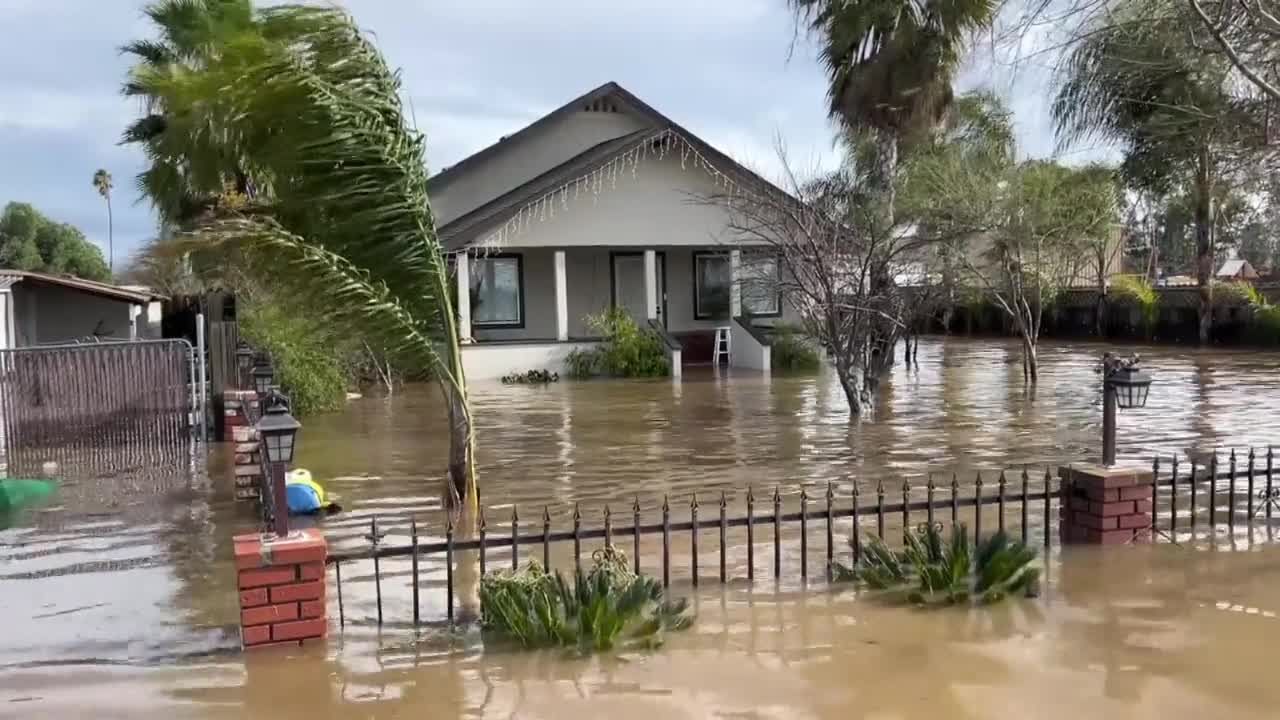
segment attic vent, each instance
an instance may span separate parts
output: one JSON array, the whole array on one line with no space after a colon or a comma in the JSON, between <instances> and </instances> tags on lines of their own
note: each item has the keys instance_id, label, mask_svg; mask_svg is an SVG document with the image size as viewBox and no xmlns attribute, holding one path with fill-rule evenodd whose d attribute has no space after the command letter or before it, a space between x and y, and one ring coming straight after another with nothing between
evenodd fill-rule
<instances>
[{"instance_id":1,"label":"attic vent","mask_svg":"<svg viewBox=\"0 0 1280 720\"><path fill-rule=\"evenodd\" d=\"M610 101L605 99L598 99L587 104L583 107L584 112L592 112L615 113L619 112L617 105Z\"/></svg>"}]
</instances>

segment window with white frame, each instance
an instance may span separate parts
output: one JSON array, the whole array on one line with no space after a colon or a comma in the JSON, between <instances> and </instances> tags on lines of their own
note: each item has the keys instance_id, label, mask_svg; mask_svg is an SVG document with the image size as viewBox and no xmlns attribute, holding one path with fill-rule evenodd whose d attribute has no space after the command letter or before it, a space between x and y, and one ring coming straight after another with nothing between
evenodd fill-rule
<instances>
[{"instance_id":1,"label":"window with white frame","mask_svg":"<svg viewBox=\"0 0 1280 720\"><path fill-rule=\"evenodd\" d=\"M522 255L490 255L471 258L470 264L471 317L473 325L487 327L523 327L523 290Z\"/></svg>"},{"instance_id":2,"label":"window with white frame","mask_svg":"<svg viewBox=\"0 0 1280 720\"><path fill-rule=\"evenodd\" d=\"M695 319L725 319L729 317L730 309L731 271L729 254L725 253L694 253L695 307Z\"/></svg>"},{"instance_id":3,"label":"window with white frame","mask_svg":"<svg viewBox=\"0 0 1280 720\"><path fill-rule=\"evenodd\" d=\"M741 282L741 295L743 314L750 316L776 316L780 314L780 297L778 263L775 256L760 254L748 254L744 252L742 257L740 270Z\"/></svg>"}]
</instances>

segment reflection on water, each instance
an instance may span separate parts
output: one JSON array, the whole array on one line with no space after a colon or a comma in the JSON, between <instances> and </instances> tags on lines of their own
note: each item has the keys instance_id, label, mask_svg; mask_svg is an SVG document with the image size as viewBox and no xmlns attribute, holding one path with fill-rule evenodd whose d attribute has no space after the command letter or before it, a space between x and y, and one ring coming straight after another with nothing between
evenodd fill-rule
<instances>
[{"instance_id":1,"label":"reflection on water","mask_svg":"<svg viewBox=\"0 0 1280 720\"><path fill-rule=\"evenodd\" d=\"M290 663L234 655L236 607L228 537L252 524L252 510L234 503L220 450L203 473L85 480L74 501L27 515L0 536L0 613L10 621L0 640L0 714L59 717L92 714L219 717L423 716L428 717L840 717L1274 717L1280 694L1265 680L1261 653L1279 638L1275 548L1233 554L1166 547L1107 553L1073 550L1053 566L1045 599L990 611L925 613L884 608L851 595L762 583L697 591L701 622L659 655L568 661L554 654L485 655L471 636L415 641L402 588L388 593L388 625L380 632L358 619L371 616L371 599L354 588L346 601L355 627ZM1045 345L1043 378L1033 397L1024 392L1015 344L950 340L922 342L919 367L896 367L868 422L850 423L833 378L772 378L691 372L683 381L563 383L544 388L477 385L474 390L483 501L497 533L515 503L529 519L546 503L559 518L576 501L590 514L610 503L618 513L637 499L648 512L670 495L763 489L862 484L1085 459L1098 444L1101 398L1094 368L1101 345ZM418 390L354 403L342 414L305 420L299 460L342 498L348 512L325 521L336 547L360 546L370 517L382 517L398 541L412 515L429 535L439 532L439 479L447 442L436 393ZM1121 453L1137 458L1214 446L1264 445L1278 436L1280 420L1265 407L1277 397L1276 355L1148 349L1143 358L1157 378L1146 410L1121 413ZM438 593L424 594L424 615L442 616ZM403 586L405 570L389 563L383 571ZM426 563L427 585L440 583L441 568ZM346 587L368 569L352 568Z\"/></svg>"},{"instance_id":2,"label":"reflection on water","mask_svg":"<svg viewBox=\"0 0 1280 720\"><path fill-rule=\"evenodd\" d=\"M1060 561L1041 601L1014 601L992 608L924 611L888 607L849 592L778 593L764 583L751 590L704 589L697 596L700 622L657 653L578 659L556 652L483 654L472 637L458 639L452 651L439 640L421 643L335 638L323 651L269 653L168 666L10 669L0 677L0 712L25 717L110 716L240 718L410 717L523 718L907 718L1108 717L1159 718L1275 718L1280 692L1270 677L1270 650L1280 638L1280 590L1275 548L1256 553L1201 552L1164 545L1150 548L1072 550Z\"/></svg>"}]
</instances>

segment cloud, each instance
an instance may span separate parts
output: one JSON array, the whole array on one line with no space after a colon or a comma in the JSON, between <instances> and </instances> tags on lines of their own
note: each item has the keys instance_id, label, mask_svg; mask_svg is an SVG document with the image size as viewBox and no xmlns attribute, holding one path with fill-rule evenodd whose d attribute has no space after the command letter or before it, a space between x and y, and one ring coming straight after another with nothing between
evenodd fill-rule
<instances>
[{"instance_id":1,"label":"cloud","mask_svg":"<svg viewBox=\"0 0 1280 720\"><path fill-rule=\"evenodd\" d=\"M805 35L797 35L794 20L783 0L539 0L349 0L343 3L374 37L393 67L401 68L405 94L420 129L426 131L430 170L447 166L536 120L541 115L605 81L616 81L713 144L772 177L781 169L774 152L775 135L783 140L794 163L804 170L837 162L826 115L825 76ZM91 239L106 242L106 214L87 180L99 166L116 176L116 258L154 232L154 217L134 189L132 179L144 165L138 149L117 145L121 131L138 108L117 94L129 65L117 48L150 32L139 0L0 0L0 24L6 28L6 41L0 47L0 201L28 200L61 220L76 223ZM1016 79L1005 88L1014 101L1024 147L1038 153L1053 149L1043 112L1043 89Z\"/></svg>"}]
</instances>

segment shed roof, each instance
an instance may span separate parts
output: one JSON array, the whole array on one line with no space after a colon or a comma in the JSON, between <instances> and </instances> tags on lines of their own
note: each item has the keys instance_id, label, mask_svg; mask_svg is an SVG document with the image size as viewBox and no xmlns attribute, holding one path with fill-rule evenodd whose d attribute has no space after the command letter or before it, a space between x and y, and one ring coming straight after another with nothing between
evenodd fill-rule
<instances>
[{"instance_id":1,"label":"shed roof","mask_svg":"<svg viewBox=\"0 0 1280 720\"><path fill-rule=\"evenodd\" d=\"M0 269L0 288L8 288L25 281L39 284L52 285L112 299L141 304L154 300L165 299L165 296L137 286L124 287L66 275L56 275L31 271Z\"/></svg>"}]
</instances>

